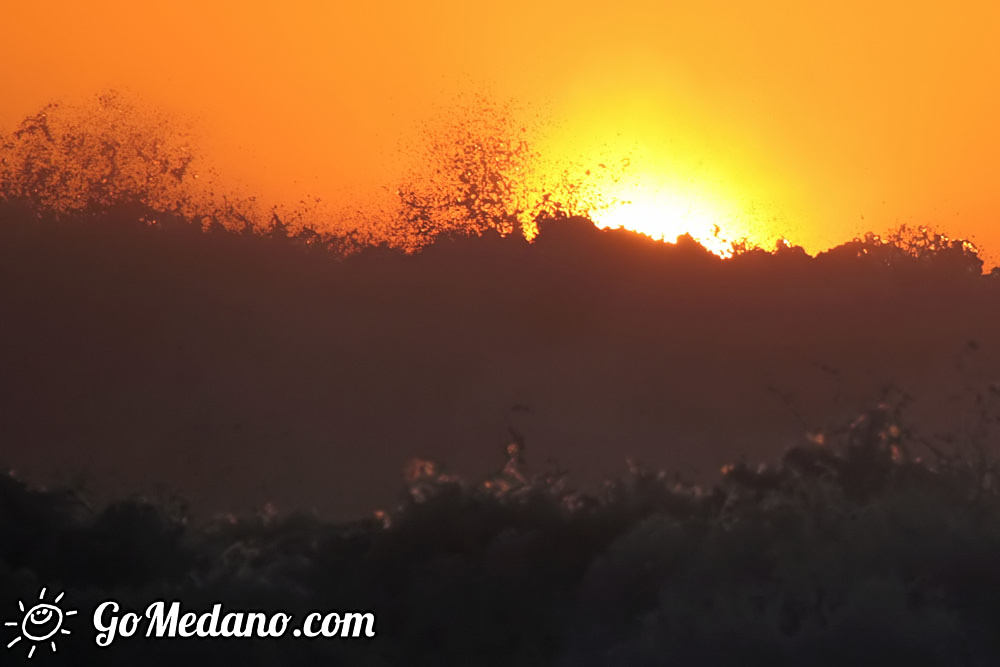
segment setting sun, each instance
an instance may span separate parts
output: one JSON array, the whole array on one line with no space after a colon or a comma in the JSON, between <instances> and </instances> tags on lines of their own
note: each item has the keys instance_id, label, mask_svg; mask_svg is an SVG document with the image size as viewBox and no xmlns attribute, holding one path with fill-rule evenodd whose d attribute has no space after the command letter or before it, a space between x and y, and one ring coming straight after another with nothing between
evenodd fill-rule
<instances>
[{"instance_id":1,"label":"setting sun","mask_svg":"<svg viewBox=\"0 0 1000 667\"><path fill-rule=\"evenodd\" d=\"M650 190L621 196L604 210L591 212L599 228L624 228L669 242L674 242L681 235L688 234L712 252L721 256L731 255L730 242L736 239L728 238L724 226L727 217L720 206L715 206L691 194L664 190Z\"/></svg>"}]
</instances>

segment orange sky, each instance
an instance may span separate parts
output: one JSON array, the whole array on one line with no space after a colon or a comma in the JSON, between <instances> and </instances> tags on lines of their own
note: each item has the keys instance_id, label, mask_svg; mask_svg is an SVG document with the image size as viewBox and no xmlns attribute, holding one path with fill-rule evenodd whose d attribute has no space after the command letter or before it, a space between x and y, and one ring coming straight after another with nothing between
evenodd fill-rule
<instances>
[{"instance_id":1,"label":"orange sky","mask_svg":"<svg viewBox=\"0 0 1000 667\"><path fill-rule=\"evenodd\" d=\"M632 158L630 170L615 195L648 202L647 211L675 199L679 210L703 209L723 221L724 232L785 236L816 251L867 229L882 231L903 222L936 225L955 236L971 236L995 259L1000 253L1000 195L996 161L1000 153L1000 6L993 2L927 3L844 0L835 3L687 0L676 2L536 2L474 3L451 1L342 3L301 1L224 3L107 0L84 3L5 0L0 21L0 130L49 101L81 99L111 87L131 91L153 104L197 121L211 159L250 187L270 197L297 198L306 192L360 202L398 179L400 152L424 121L477 90L511 100L547 128L538 146L552 159L591 162Z\"/></svg>"}]
</instances>

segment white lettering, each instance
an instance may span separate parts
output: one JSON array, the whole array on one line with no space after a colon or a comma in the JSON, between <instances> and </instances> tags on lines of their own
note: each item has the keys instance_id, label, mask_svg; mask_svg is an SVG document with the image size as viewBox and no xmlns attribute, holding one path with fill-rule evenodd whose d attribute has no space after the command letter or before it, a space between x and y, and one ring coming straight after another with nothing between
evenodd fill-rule
<instances>
[{"instance_id":1,"label":"white lettering","mask_svg":"<svg viewBox=\"0 0 1000 667\"><path fill-rule=\"evenodd\" d=\"M106 647L110 645L114 639L115 631L117 624L117 617L112 617L110 624L104 622L103 619L105 611L110 608L112 613L118 612L120 608L116 602L112 601L105 601L96 608L93 620L95 628L98 632L96 639L97 646Z\"/></svg>"},{"instance_id":2,"label":"white lettering","mask_svg":"<svg viewBox=\"0 0 1000 667\"><path fill-rule=\"evenodd\" d=\"M151 621L147 629L146 637L150 637L155 633L155 637L176 637L178 622L180 611L180 603L176 601L170 605L170 611L165 615L163 613L165 602L161 600L153 603L148 606L145 613L147 619Z\"/></svg>"}]
</instances>

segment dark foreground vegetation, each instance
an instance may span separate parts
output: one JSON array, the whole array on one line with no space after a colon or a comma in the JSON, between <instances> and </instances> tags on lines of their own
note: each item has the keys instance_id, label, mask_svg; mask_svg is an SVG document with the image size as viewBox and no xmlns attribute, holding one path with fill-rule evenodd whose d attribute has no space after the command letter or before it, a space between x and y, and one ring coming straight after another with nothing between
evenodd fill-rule
<instances>
[{"instance_id":1,"label":"dark foreground vegetation","mask_svg":"<svg viewBox=\"0 0 1000 667\"><path fill-rule=\"evenodd\" d=\"M34 600L41 586L67 591L66 604L80 610L55 656L43 645L34 660L40 664L203 664L486 665L994 665L1000 657L1000 502L994 466L985 458L952 458L939 453L923 463L888 405L868 411L824 444L814 441L791 448L777 464L753 469L732 465L711 489L684 486L634 464L630 475L591 495L572 491L561 472L525 477L515 442L503 471L479 485L466 484L427 461L415 461L407 474L408 489L395 509L369 520L335 524L305 514L229 516L194 523L177 505L124 500L95 513L74 493L32 489L10 476L0 478L0 593L4 620L16 615L15 599ZM185 609L208 610L215 601L230 609L284 610L300 617L313 610L369 610L377 615L375 639L120 640L108 649L97 650L90 618L98 602L109 599L141 612L153 599L180 600Z\"/></svg>"}]
</instances>

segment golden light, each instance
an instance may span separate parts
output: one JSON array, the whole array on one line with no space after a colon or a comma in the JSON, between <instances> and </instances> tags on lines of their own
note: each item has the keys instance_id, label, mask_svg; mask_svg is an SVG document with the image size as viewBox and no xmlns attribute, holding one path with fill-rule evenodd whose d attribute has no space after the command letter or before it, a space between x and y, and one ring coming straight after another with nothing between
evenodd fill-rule
<instances>
[{"instance_id":1,"label":"golden light","mask_svg":"<svg viewBox=\"0 0 1000 667\"><path fill-rule=\"evenodd\" d=\"M759 172L730 155L704 150L692 138L706 133L702 117L691 118L681 110L652 94L648 96L611 96L618 106L581 111L569 105L558 110L563 120L548 126L540 144L542 155L559 169L563 163L574 165L571 174L583 185L577 195L587 216L600 228L625 228L670 243L687 233L711 252L724 257L732 255L732 242L746 241L753 245L770 246L778 235L789 231L776 220L775 209L759 181Z\"/></svg>"},{"instance_id":2,"label":"golden light","mask_svg":"<svg viewBox=\"0 0 1000 667\"><path fill-rule=\"evenodd\" d=\"M655 239L674 243L679 236L688 234L711 252L724 257L731 255L731 242L745 234L737 234L733 226L734 212L726 204L711 200L697 192L680 188L632 186L610 193L610 202L604 209L591 211L591 217L597 226L603 228L623 228L647 235Z\"/></svg>"}]
</instances>

